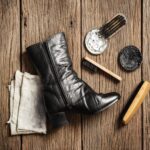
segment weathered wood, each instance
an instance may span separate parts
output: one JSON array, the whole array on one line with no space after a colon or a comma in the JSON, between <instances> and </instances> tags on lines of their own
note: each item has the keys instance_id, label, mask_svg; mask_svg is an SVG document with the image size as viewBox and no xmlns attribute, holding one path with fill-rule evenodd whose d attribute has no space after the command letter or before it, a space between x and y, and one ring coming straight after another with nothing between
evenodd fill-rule
<instances>
[{"instance_id":1,"label":"weathered wood","mask_svg":"<svg viewBox=\"0 0 150 150\"><path fill-rule=\"evenodd\" d=\"M102 74L98 75L99 74L92 75L86 71L82 70L82 78L94 88L98 92L105 92L116 91L120 93L122 97L120 101L116 104L107 110L94 116L84 116L83 119L82 133L83 141L83 150L97 149L108 150L126 149L133 150L138 149L138 150L142 149L142 140L141 133L142 135L141 124L141 108L138 112L129 125L121 128L118 119L125 105L128 101L128 99L133 90L141 80L141 68L131 73L127 73L120 68L117 62L118 52L125 46L131 44L135 45L140 48L141 44L141 4L140 0L129 0L125 1L113 0L108 0L102 1L98 0L92 1L82 0L82 43L84 40L84 38L87 31L94 27L99 27L104 23L109 20L118 13L122 13L126 16L128 21L127 26L123 29L109 41L109 45L107 49L103 54L96 56L92 56L86 51L84 45L82 48L82 57L87 56L95 60L101 64L115 72L123 78L122 82L118 84L109 79Z\"/></svg>"},{"instance_id":2,"label":"weathered wood","mask_svg":"<svg viewBox=\"0 0 150 150\"><path fill-rule=\"evenodd\" d=\"M150 0L144 0L143 3L143 35L142 34L143 38L142 37L143 41L143 73L142 71L143 76L143 80L147 80L150 81ZM142 117L143 119L143 150L149 150L150 148L150 95L144 100L143 107L143 113Z\"/></svg>"},{"instance_id":3,"label":"weathered wood","mask_svg":"<svg viewBox=\"0 0 150 150\"><path fill-rule=\"evenodd\" d=\"M19 14L20 9L19 4L19 0L10 0L12 1L6 0L0 0L0 70L1 68L0 75L0 150L7 150L12 149L19 150L21 146L20 136L10 137L9 126L5 123L8 121L9 117L9 98L8 89L7 87L11 77L12 77L15 71L20 68L20 17L20 12Z\"/></svg>"},{"instance_id":4,"label":"weathered wood","mask_svg":"<svg viewBox=\"0 0 150 150\"><path fill-rule=\"evenodd\" d=\"M28 150L35 150L39 149L43 150L72 149L95 150L99 149L104 150L119 150L141 150L139 149L150 150L150 95L143 101L143 108L138 111L128 125L123 127L119 125L121 120L118 120L127 102L129 97L141 79L150 81L150 72L149 68L150 62L150 51L149 43L150 37L149 33L150 15L150 0L128 0L124 1L116 0L106 0L104 1L96 0L23 0L0 0L0 56L0 66L1 70L0 75L0 150L15 150L19 149ZM119 102L104 112L91 116L83 115L81 119L80 115L68 114L68 118L72 121L72 123L56 131L51 132L47 135L30 135L22 136L22 141L20 136L15 136L11 137L9 133L9 129L6 123L9 117L9 98L7 85L16 70L21 68L24 71L35 73L26 53L26 47L37 42L44 40L49 36L60 31L64 31L66 34L70 55L73 61L73 65L79 76L89 84L95 91L104 93L114 91L121 93L122 97ZM89 54L84 46L84 38L87 31L94 27L98 27L118 13L123 13L127 18L127 26L122 29L118 34L111 38L108 49L103 54L96 56ZM135 45L140 49L142 43L143 61L142 69L141 67L134 72L127 73L121 69L117 62L118 52L125 46L131 44ZM92 74L80 67L81 56L87 56L115 72L123 78L122 82L118 83L114 82L111 78L107 77L102 73L98 74ZM143 32L141 32L141 7L143 6ZM20 20L22 24L20 28ZM143 43L140 42L142 38Z\"/></svg>"},{"instance_id":5,"label":"weathered wood","mask_svg":"<svg viewBox=\"0 0 150 150\"><path fill-rule=\"evenodd\" d=\"M79 77L81 73L80 64L81 55L80 42L80 0L31 0L27 0L22 3L23 14L22 19L22 33L23 53L26 51L25 48L30 45L40 41L44 40L53 34L61 31L65 32L68 43L69 52L71 57L73 61L73 66L79 75ZM81 122L80 115L72 115L72 117L68 116L72 123L62 128L57 131L50 132L47 136L36 135L24 136L22 142L22 146L23 150L35 150L39 149L44 150L53 150L58 149L56 150L63 149L67 150L76 149L81 149ZM31 63L30 63L26 54L23 54L22 62L23 66L22 67L24 71L32 71Z\"/></svg>"}]
</instances>

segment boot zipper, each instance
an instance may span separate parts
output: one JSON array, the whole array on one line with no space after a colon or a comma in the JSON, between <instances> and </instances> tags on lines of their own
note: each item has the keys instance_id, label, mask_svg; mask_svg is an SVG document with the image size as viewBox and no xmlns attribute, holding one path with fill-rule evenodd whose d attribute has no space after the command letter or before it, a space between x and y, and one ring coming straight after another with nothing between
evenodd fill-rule
<instances>
[{"instance_id":1,"label":"boot zipper","mask_svg":"<svg viewBox=\"0 0 150 150\"><path fill-rule=\"evenodd\" d=\"M59 81L57 74L57 71L55 70L54 63L52 59L51 53L48 51L47 50L48 48L46 47L48 47L46 43L43 43L43 45L46 49L47 55L48 53L50 63L52 64L51 67L54 74L56 78L57 83L61 91L63 98L62 98L64 102L68 107L69 105L69 104L67 100L66 96L64 92L60 82Z\"/></svg>"}]
</instances>

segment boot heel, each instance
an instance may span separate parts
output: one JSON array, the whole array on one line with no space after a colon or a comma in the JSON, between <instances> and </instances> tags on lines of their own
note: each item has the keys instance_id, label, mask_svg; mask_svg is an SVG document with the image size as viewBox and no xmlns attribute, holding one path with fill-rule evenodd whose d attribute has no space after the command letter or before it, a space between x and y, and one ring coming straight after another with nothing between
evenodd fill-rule
<instances>
[{"instance_id":1,"label":"boot heel","mask_svg":"<svg viewBox=\"0 0 150 150\"><path fill-rule=\"evenodd\" d=\"M64 112L57 112L59 113L51 114L49 117L50 121L52 125L52 128L55 128L63 126L67 124L69 124L69 123Z\"/></svg>"}]
</instances>

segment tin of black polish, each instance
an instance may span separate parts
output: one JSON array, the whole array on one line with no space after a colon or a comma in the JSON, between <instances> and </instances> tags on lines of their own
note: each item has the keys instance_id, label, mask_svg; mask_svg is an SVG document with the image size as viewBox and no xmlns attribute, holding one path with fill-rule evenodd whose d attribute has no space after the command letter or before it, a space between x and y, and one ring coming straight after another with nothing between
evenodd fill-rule
<instances>
[{"instance_id":1,"label":"tin of black polish","mask_svg":"<svg viewBox=\"0 0 150 150\"><path fill-rule=\"evenodd\" d=\"M140 65L142 61L143 57L142 59L142 55L138 48L132 45L128 46L127 46L120 51L118 59L120 64L124 70L129 71L133 71L137 69Z\"/></svg>"}]
</instances>

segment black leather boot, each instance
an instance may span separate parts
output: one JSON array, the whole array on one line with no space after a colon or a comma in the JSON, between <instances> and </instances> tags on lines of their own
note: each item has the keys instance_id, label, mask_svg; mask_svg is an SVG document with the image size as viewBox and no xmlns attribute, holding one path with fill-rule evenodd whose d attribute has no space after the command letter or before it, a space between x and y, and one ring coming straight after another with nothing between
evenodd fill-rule
<instances>
[{"instance_id":1,"label":"black leather boot","mask_svg":"<svg viewBox=\"0 0 150 150\"><path fill-rule=\"evenodd\" d=\"M27 50L36 69L43 81L44 85L44 99L47 113L52 122L54 126L58 126L67 123L64 111L71 110L79 112L91 113L95 113L103 110L109 107L116 102L120 98L119 94L114 92L106 94L98 94L93 91L85 82L78 78L77 74L74 71L72 67L72 63L67 50L67 45L64 33L59 33L49 37L47 41L40 43L35 44L27 48Z\"/></svg>"}]
</instances>

